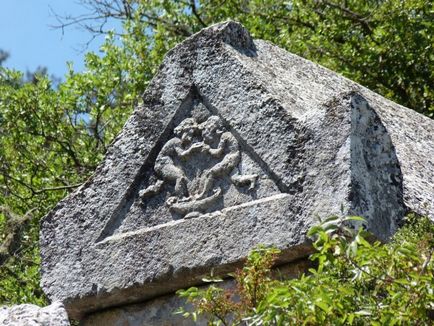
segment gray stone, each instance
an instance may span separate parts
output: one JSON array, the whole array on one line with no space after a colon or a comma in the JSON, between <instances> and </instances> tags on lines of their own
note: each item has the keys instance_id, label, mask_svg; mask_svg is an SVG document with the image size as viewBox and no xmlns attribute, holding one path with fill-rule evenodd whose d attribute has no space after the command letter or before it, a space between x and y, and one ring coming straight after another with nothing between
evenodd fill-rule
<instances>
[{"instance_id":1,"label":"gray stone","mask_svg":"<svg viewBox=\"0 0 434 326\"><path fill-rule=\"evenodd\" d=\"M191 326L195 325L202 326L206 326L207 322L201 318L194 323L190 318L185 318L181 315L175 313L180 307L184 307L188 312L193 310L192 306L188 304L176 295L172 294L157 298L141 304L136 304L118 307L112 309L101 311L86 317L82 322L82 326L123 326L125 325L132 326L153 325L168 326L174 325L179 326Z\"/></svg>"},{"instance_id":2,"label":"gray stone","mask_svg":"<svg viewBox=\"0 0 434 326\"><path fill-rule=\"evenodd\" d=\"M283 252L281 264L307 256L312 250L305 233L317 219L335 214L357 214L367 218L367 227L381 239L387 239L398 227L406 211L411 210L434 217L434 121L392 102L337 74L264 41L253 40L242 26L233 21L204 29L170 51L143 97L144 105L136 109L108 151L104 160L90 179L74 193L62 201L43 219L41 232L42 286L50 299L63 301L71 316L78 318L85 314L105 308L148 300L200 282L213 269L215 274L226 274L240 264L250 249L259 243L277 245Z\"/></svg>"},{"instance_id":3,"label":"gray stone","mask_svg":"<svg viewBox=\"0 0 434 326\"><path fill-rule=\"evenodd\" d=\"M66 311L62 303L58 302L55 302L50 305L42 308L32 304L25 304L8 307L0 307L0 325L17 326L68 326L70 325Z\"/></svg>"},{"instance_id":4,"label":"gray stone","mask_svg":"<svg viewBox=\"0 0 434 326\"><path fill-rule=\"evenodd\" d=\"M88 316L82 320L80 325L85 326L122 326L126 325L131 326L154 325L167 326L171 325L182 326L207 326L210 316L200 314L194 322L190 315L186 318L182 314L176 313L182 307L184 311L192 313L195 309L192 304L175 294L170 294L150 300L144 303L122 306L97 312ZM313 263L308 258L288 265L281 266L273 272L276 279L288 279L298 277L303 273L305 273L308 269L313 267ZM230 293L235 290L236 284L233 279L226 279L221 282L217 283L216 286L225 289ZM198 287L203 290L206 289L207 285Z\"/></svg>"}]
</instances>

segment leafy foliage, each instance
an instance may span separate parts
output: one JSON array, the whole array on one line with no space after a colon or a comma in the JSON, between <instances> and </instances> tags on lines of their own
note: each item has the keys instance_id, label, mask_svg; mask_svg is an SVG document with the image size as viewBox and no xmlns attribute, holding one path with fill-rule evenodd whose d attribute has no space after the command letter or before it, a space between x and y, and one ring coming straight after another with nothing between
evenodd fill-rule
<instances>
[{"instance_id":1,"label":"leafy foliage","mask_svg":"<svg viewBox=\"0 0 434 326\"><path fill-rule=\"evenodd\" d=\"M186 317L192 317L195 322L200 314L206 314L210 319L211 323L218 325L220 324L227 325L229 324L228 320L240 320L260 303L264 300L274 283L271 277L271 269L280 250L259 246L252 250L248 257L244 267L232 275L236 281L237 289L236 293L230 289L224 289L212 284L205 290L201 290L196 287L177 291L178 295L193 303L197 309L191 313L181 308L177 313L182 314ZM221 279L212 277L204 281L214 283L223 281Z\"/></svg>"},{"instance_id":2,"label":"leafy foliage","mask_svg":"<svg viewBox=\"0 0 434 326\"><path fill-rule=\"evenodd\" d=\"M71 63L63 82L56 82L49 78L43 69L29 76L1 66L8 54L0 50L0 242L0 303L43 302L45 298L39 287L39 267L38 244L39 221L56 203L88 178L102 158L107 147L119 131L134 107L141 104L141 95L160 64L163 56L173 46L202 28L223 20L234 19L244 24L254 37L268 40L288 50L333 69L394 100L433 118L434 79L433 60L433 4L422 0L394 0L298 1L230 0L226 1L206 0L195 1L143 0L80 0L90 14L64 21L61 25L80 24L92 33L105 33L106 37L99 53L87 53L85 72L75 72ZM108 19L122 20L122 30L110 31L103 28Z\"/></svg>"},{"instance_id":3,"label":"leafy foliage","mask_svg":"<svg viewBox=\"0 0 434 326\"><path fill-rule=\"evenodd\" d=\"M395 237L389 244L366 241L372 237L361 228L357 231L347 226L349 221L362 220L357 217L339 218L333 217L314 227L308 233L314 240L313 245L317 251L309 258L317 262L317 268L310 269L309 273L298 279L279 281L271 277L271 267L276 255L276 249L265 249L261 247L252 251L243 270L235 275L235 279L237 286L235 290L223 290L213 285L204 290L194 288L179 292L180 297L184 297L196 307L193 313L183 312L186 317L202 315L206 315L211 325L229 324L264 325L386 325L428 325L434 321L434 266L432 259L434 248L434 226L428 219L414 216L409 216L409 223Z\"/></svg>"}]
</instances>

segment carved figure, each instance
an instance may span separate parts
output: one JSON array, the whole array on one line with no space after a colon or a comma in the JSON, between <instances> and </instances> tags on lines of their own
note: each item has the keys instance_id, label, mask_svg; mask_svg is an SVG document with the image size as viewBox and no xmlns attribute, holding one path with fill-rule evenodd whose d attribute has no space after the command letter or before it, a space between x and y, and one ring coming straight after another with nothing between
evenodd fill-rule
<instances>
[{"instance_id":1,"label":"carved figure","mask_svg":"<svg viewBox=\"0 0 434 326\"><path fill-rule=\"evenodd\" d=\"M190 218L195 217L208 208L219 198L222 192L222 188L217 188L211 196L201 199L195 199L191 201L185 202L187 201L180 201L175 197L170 197L167 204L170 208L170 210L174 212L182 215L186 218Z\"/></svg>"},{"instance_id":2,"label":"carved figure","mask_svg":"<svg viewBox=\"0 0 434 326\"><path fill-rule=\"evenodd\" d=\"M234 136L225 129L220 118L216 116L212 116L200 125L192 118L185 118L174 130L175 137L167 141L162 148L156 159L154 169L159 179L138 194L143 198L154 195L160 192L165 184L175 185L170 197L165 201L171 212L176 213L186 218L195 217L206 211L224 194L221 187L213 188L219 178L228 177L231 182L238 186L250 185L249 189L253 189L258 175L239 175L239 173L233 173L241 161L241 154L238 142ZM185 172L188 167L188 161L191 155L205 155L205 169L189 180ZM195 187L189 191L189 181ZM204 158L199 156L201 160Z\"/></svg>"},{"instance_id":3,"label":"carved figure","mask_svg":"<svg viewBox=\"0 0 434 326\"><path fill-rule=\"evenodd\" d=\"M198 129L197 123L191 118L187 118L180 123L174 130L175 137L171 139L164 145L156 159L154 169L156 173L163 180L158 180L155 184L148 187L139 194L142 197L153 195L159 192L164 184L164 182L174 183L175 185L174 195L180 198L186 197L188 196L187 179L183 170L176 165L177 158L185 160L195 151L201 150L202 145L199 143L192 144L192 140L195 133Z\"/></svg>"},{"instance_id":4,"label":"carved figure","mask_svg":"<svg viewBox=\"0 0 434 326\"><path fill-rule=\"evenodd\" d=\"M212 189L216 179L225 175L229 175L236 168L240 162L241 158L238 141L236 139L230 132L226 131L220 118L216 116L212 116L199 126L202 130L202 136L204 141L204 145L201 151L206 151L213 157L219 158L223 157L221 161L203 173L203 189L201 193L196 196L196 199L201 199ZM250 185L249 189L253 189L256 183L257 175L247 175L241 176L237 174L230 177L231 181L238 186L242 186L249 182ZM217 148L210 147L217 144Z\"/></svg>"}]
</instances>

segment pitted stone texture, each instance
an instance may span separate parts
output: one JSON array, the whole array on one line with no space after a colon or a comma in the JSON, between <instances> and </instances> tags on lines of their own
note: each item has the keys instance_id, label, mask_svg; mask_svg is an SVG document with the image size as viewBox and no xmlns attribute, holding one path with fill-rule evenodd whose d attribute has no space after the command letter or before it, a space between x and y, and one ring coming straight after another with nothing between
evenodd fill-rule
<instances>
[{"instance_id":1,"label":"pitted stone texture","mask_svg":"<svg viewBox=\"0 0 434 326\"><path fill-rule=\"evenodd\" d=\"M192 317L185 318L182 314L176 313L182 307L184 311L190 312L194 312L195 309L192 304L175 294L170 294L138 304L122 306L88 315L81 322L81 326L122 326L126 325L131 326L141 326L145 325L160 326L208 326L209 316L199 315L197 320L193 321ZM280 266L273 272L276 279L286 279L296 278L305 273L315 265L309 258L292 263L288 265ZM228 293L235 293L236 284L233 279L226 279L221 282L213 285L228 290ZM201 290L205 290L207 285L199 287ZM236 301L238 297L234 296L232 299ZM230 325L230 320L226 320Z\"/></svg>"},{"instance_id":2,"label":"pitted stone texture","mask_svg":"<svg viewBox=\"0 0 434 326\"><path fill-rule=\"evenodd\" d=\"M150 325L157 326L192 326L196 325L201 326L205 326L208 324L206 319L201 316L195 322L190 318L186 318L179 314L174 313L182 307L187 311L192 312L193 308L191 304L186 303L184 299L180 298L177 295L173 294L157 298L141 304L128 305L107 310L86 316L82 322L82 326L125 326L123 325L134 326Z\"/></svg>"},{"instance_id":3,"label":"pitted stone texture","mask_svg":"<svg viewBox=\"0 0 434 326\"><path fill-rule=\"evenodd\" d=\"M283 261L290 261L308 255L311 249L305 233L317 218L337 214L358 214L367 218L367 227L380 238L387 239L396 229L406 211L411 210L434 217L434 121L394 103L339 75L266 42L252 39L240 24L228 22L205 29L171 50L144 95L144 106L136 109L93 176L79 189L61 202L43 219L41 232L42 286L51 299L62 300L73 317L108 307L147 300L198 283L213 268L216 274L226 274L240 264L250 249L259 243L274 244L284 251ZM220 129L206 130L207 120L214 116L222 122ZM166 151L168 143L179 144L184 151L194 147L190 156L179 150ZM233 159L217 168L231 154ZM237 175L246 183L236 185ZM247 182L253 175L257 176L254 184ZM188 121L192 128L181 128ZM215 139L207 141L207 133Z\"/></svg>"},{"instance_id":4,"label":"pitted stone texture","mask_svg":"<svg viewBox=\"0 0 434 326\"><path fill-rule=\"evenodd\" d=\"M30 304L25 304L8 307L0 307L0 325L17 326L68 326L70 325L66 311L62 303L58 302L54 302L49 306L42 308L38 306Z\"/></svg>"}]
</instances>

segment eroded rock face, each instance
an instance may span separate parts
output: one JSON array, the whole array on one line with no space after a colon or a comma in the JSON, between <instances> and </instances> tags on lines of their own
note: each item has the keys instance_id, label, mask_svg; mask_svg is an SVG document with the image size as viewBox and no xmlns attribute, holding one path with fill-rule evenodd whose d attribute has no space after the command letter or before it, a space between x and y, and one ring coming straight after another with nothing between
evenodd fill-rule
<instances>
[{"instance_id":1,"label":"eroded rock face","mask_svg":"<svg viewBox=\"0 0 434 326\"><path fill-rule=\"evenodd\" d=\"M103 308L147 300L197 283L213 268L215 274L227 273L240 263L251 248L260 243L277 245L284 252L282 263L305 257L311 249L305 233L317 218L337 214L357 214L367 218L367 227L379 237L385 240L395 231L407 209L434 217L434 121L394 103L339 75L266 42L252 39L242 26L234 22L228 22L205 29L171 50L144 95L144 106L136 109L91 179L63 201L43 220L41 233L42 285L49 298L63 301L74 318Z\"/></svg>"},{"instance_id":2,"label":"eroded rock face","mask_svg":"<svg viewBox=\"0 0 434 326\"><path fill-rule=\"evenodd\" d=\"M206 315L199 315L195 321L191 316L187 318L182 314L176 313L181 307L185 311L192 313L195 311L195 307L185 299L176 294L171 294L149 300L138 304L127 305L105 310L88 315L80 323L81 326L141 326L145 325L160 326L205 326L209 324L209 320ZM310 268L314 268L314 263L307 258L287 265L282 265L278 268L274 270L274 277L281 279L287 279L298 278ZM232 279L225 279L217 284L218 287L231 291L236 291L236 282ZM210 284L206 284L199 287L200 290L205 290ZM230 326L233 324L230 319L226 320Z\"/></svg>"},{"instance_id":3,"label":"eroded rock face","mask_svg":"<svg viewBox=\"0 0 434 326\"><path fill-rule=\"evenodd\" d=\"M25 304L8 307L0 307L0 325L17 326L68 326L70 325L66 311L62 303L58 302L54 302L54 303L46 307L41 308L41 307L31 304Z\"/></svg>"}]
</instances>

